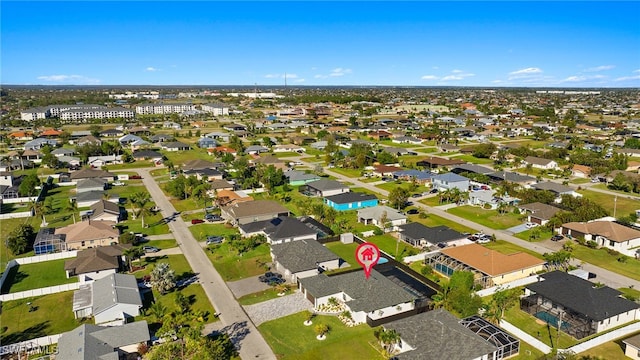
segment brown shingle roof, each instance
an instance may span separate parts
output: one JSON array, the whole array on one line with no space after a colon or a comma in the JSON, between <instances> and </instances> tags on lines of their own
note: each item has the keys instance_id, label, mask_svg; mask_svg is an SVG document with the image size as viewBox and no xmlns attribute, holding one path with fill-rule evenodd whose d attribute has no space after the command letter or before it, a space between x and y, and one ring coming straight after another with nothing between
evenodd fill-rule
<instances>
[{"instance_id":1,"label":"brown shingle roof","mask_svg":"<svg viewBox=\"0 0 640 360\"><path fill-rule=\"evenodd\" d=\"M536 203L532 203L519 206L521 208L526 210L530 212L537 218L544 220L548 220L556 214L560 209L556 207L538 202L534 202Z\"/></svg>"},{"instance_id":2,"label":"brown shingle roof","mask_svg":"<svg viewBox=\"0 0 640 360\"><path fill-rule=\"evenodd\" d=\"M118 256L122 255L122 247L107 246L109 247L100 247L88 249L78 252L76 259L67 260L65 263L65 270L67 270L74 274L78 274L119 268Z\"/></svg>"},{"instance_id":3,"label":"brown shingle roof","mask_svg":"<svg viewBox=\"0 0 640 360\"><path fill-rule=\"evenodd\" d=\"M445 249L441 252L448 256L466 264L490 276L497 276L502 274L506 274L544 264L544 261L526 253L517 253L506 255L490 249L478 244L468 244L470 245L459 246Z\"/></svg>"},{"instance_id":4,"label":"brown shingle roof","mask_svg":"<svg viewBox=\"0 0 640 360\"><path fill-rule=\"evenodd\" d=\"M74 224L72 224L62 228L56 229L55 234L66 234L65 241L68 242L74 242L101 239L112 237L117 238L119 235L119 230L113 227L117 224L112 221L85 221Z\"/></svg>"},{"instance_id":5,"label":"brown shingle roof","mask_svg":"<svg viewBox=\"0 0 640 360\"><path fill-rule=\"evenodd\" d=\"M576 222L572 222L561 225L565 228L577 231L582 233L602 236L612 241L619 242L640 238L640 231L634 229L614 222L606 221L595 221L584 223Z\"/></svg>"},{"instance_id":6,"label":"brown shingle roof","mask_svg":"<svg viewBox=\"0 0 640 360\"><path fill-rule=\"evenodd\" d=\"M269 200L254 200L256 201L238 203L223 208L223 210L230 214L236 219L249 216L255 216L269 214L284 213L288 213L288 210L277 202Z\"/></svg>"}]
</instances>

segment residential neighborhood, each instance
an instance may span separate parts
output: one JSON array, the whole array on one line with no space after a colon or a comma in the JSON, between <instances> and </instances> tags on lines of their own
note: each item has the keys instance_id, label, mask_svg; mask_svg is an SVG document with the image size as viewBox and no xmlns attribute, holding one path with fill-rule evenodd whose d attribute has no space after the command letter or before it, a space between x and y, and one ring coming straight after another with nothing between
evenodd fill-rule
<instances>
[{"instance_id":1,"label":"residential neighborhood","mask_svg":"<svg viewBox=\"0 0 640 360\"><path fill-rule=\"evenodd\" d=\"M91 90L93 103L65 104L69 89L55 90L58 101L45 104L39 89L9 88L4 96L0 156L0 216L2 280L2 357L21 359L20 351L61 359L111 358L116 359L157 359L176 346L209 346L221 358L297 359L308 358L395 359L549 359L560 354L605 359L637 358L640 321L640 177L633 150L640 149L640 92L611 90L556 92L464 89L346 89L366 101L337 101L323 93L302 87L298 96L276 88L251 91L196 88L191 92L163 87L153 91ZM379 259L366 276L357 258L357 246L372 243L380 250ZM34 106L24 106L26 98L35 97Z\"/></svg>"}]
</instances>

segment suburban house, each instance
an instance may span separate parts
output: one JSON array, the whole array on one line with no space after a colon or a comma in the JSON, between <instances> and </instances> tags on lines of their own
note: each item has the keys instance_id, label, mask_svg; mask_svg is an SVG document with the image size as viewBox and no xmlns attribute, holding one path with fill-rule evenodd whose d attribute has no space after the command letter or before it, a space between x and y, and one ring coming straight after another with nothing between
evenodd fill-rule
<instances>
[{"instance_id":1,"label":"suburban house","mask_svg":"<svg viewBox=\"0 0 640 360\"><path fill-rule=\"evenodd\" d=\"M257 154L269 152L269 148L266 147L261 145L251 145L246 148L245 151L246 154L250 154L257 155Z\"/></svg>"},{"instance_id":2,"label":"suburban house","mask_svg":"<svg viewBox=\"0 0 640 360\"><path fill-rule=\"evenodd\" d=\"M532 167L538 169L550 170L554 170L559 169L557 162L553 160L531 156L527 156L524 160L525 165L531 164Z\"/></svg>"},{"instance_id":3,"label":"suburban house","mask_svg":"<svg viewBox=\"0 0 640 360\"><path fill-rule=\"evenodd\" d=\"M451 172L458 174L469 173L487 175L494 172L494 170L490 168L474 164L460 164L451 169Z\"/></svg>"},{"instance_id":4,"label":"suburban house","mask_svg":"<svg viewBox=\"0 0 640 360\"><path fill-rule=\"evenodd\" d=\"M295 170L288 170L284 172L284 176L288 179L290 185L294 186L298 186L308 184L306 183L317 181L321 179L318 175L301 171Z\"/></svg>"},{"instance_id":5,"label":"suburban house","mask_svg":"<svg viewBox=\"0 0 640 360\"><path fill-rule=\"evenodd\" d=\"M78 276L80 283L98 279L108 276L117 272L124 267L125 261L123 258L123 253L130 245L127 247L119 245L114 245L82 250L77 253L77 257L65 261L65 269L67 277Z\"/></svg>"},{"instance_id":6,"label":"suburban house","mask_svg":"<svg viewBox=\"0 0 640 360\"><path fill-rule=\"evenodd\" d=\"M275 167L277 169L282 169L284 172L287 168L288 170L287 162L277 157L270 155L265 155L267 156L257 157L251 160L250 161L251 164L256 165L261 164L267 167L271 165Z\"/></svg>"},{"instance_id":7,"label":"suburban house","mask_svg":"<svg viewBox=\"0 0 640 360\"><path fill-rule=\"evenodd\" d=\"M407 223L407 216L404 214L394 209L387 206L376 206L358 210L357 215L358 222L362 223L366 225L372 224L382 229L390 228L394 228Z\"/></svg>"},{"instance_id":8,"label":"suburban house","mask_svg":"<svg viewBox=\"0 0 640 360\"><path fill-rule=\"evenodd\" d=\"M408 181L414 181L418 184L422 184L423 185L430 182L432 178L435 174L428 171L423 171L412 169L403 170L397 171L393 173L393 178Z\"/></svg>"},{"instance_id":9,"label":"suburban house","mask_svg":"<svg viewBox=\"0 0 640 360\"><path fill-rule=\"evenodd\" d=\"M594 283L576 276L560 271L554 271L539 276L539 281L525 286L525 297L521 299L520 306L522 310L548 323L554 327L559 326L561 330L578 339L582 338L626 324L640 318L640 305L623 297L621 292L607 286L594 286Z\"/></svg>"},{"instance_id":10,"label":"suburban house","mask_svg":"<svg viewBox=\"0 0 640 360\"><path fill-rule=\"evenodd\" d=\"M377 322L383 319L414 310L415 306L414 302L418 298L408 292L401 286L395 283L374 269L372 269L369 278L365 279L364 271L360 270L331 276L325 274L299 279L299 288L303 295L313 304L316 309L329 303L329 299L333 298L344 305L356 324Z\"/></svg>"},{"instance_id":11,"label":"suburban house","mask_svg":"<svg viewBox=\"0 0 640 360\"><path fill-rule=\"evenodd\" d=\"M455 189L457 189L461 192L466 192L469 190L470 180L466 177L449 172L444 174L436 175L432 178L432 187L440 191L445 191Z\"/></svg>"},{"instance_id":12,"label":"suburban house","mask_svg":"<svg viewBox=\"0 0 640 360\"><path fill-rule=\"evenodd\" d=\"M103 192L106 188L107 181L101 178L90 178L88 179L82 179L77 181L76 186L76 193L80 193L92 191L98 191Z\"/></svg>"},{"instance_id":13,"label":"suburban house","mask_svg":"<svg viewBox=\"0 0 640 360\"><path fill-rule=\"evenodd\" d=\"M582 194L577 193L574 189L568 186L549 181L545 182L537 183L531 185L531 188L538 190L544 190L553 192L557 197L555 201L557 203L561 202L561 195L569 195L573 197L582 197Z\"/></svg>"},{"instance_id":14,"label":"suburban house","mask_svg":"<svg viewBox=\"0 0 640 360\"><path fill-rule=\"evenodd\" d=\"M80 208L89 207L102 200L105 195L105 191L92 190L94 191L87 191L78 193L74 196L71 196L70 200L75 201L79 209Z\"/></svg>"},{"instance_id":15,"label":"suburban house","mask_svg":"<svg viewBox=\"0 0 640 360\"><path fill-rule=\"evenodd\" d=\"M527 186L536 183L536 178L529 176L520 174L515 172L505 171L497 171L499 172L494 172L486 174L490 179L492 181L497 183L506 182L519 184L521 186Z\"/></svg>"},{"instance_id":16,"label":"suburban house","mask_svg":"<svg viewBox=\"0 0 640 360\"><path fill-rule=\"evenodd\" d=\"M133 151L132 156L136 161L149 160L154 163L161 163L163 159L163 155L160 153L154 150L139 150L134 152Z\"/></svg>"},{"instance_id":17,"label":"suburban house","mask_svg":"<svg viewBox=\"0 0 640 360\"><path fill-rule=\"evenodd\" d=\"M106 327L89 324L84 324L72 330L61 335L58 341L56 358L68 360L82 360L109 359L113 360L125 358L127 354L132 354L137 352L139 343L147 343L150 339L148 323L144 320L126 324L121 326Z\"/></svg>"},{"instance_id":18,"label":"suburban house","mask_svg":"<svg viewBox=\"0 0 640 360\"><path fill-rule=\"evenodd\" d=\"M395 172L403 170L402 168L395 166L381 165L377 165L373 167L373 171L372 172L374 176L381 177L392 177Z\"/></svg>"},{"instance_id":19,"label":"suburban house","mask_svg":"<svg viewBox=\"0 0 640 360\"><path fill-rule=\"evenodd\" d=\"M279 202L268 200L256 200L249 202L237 202L228 206L221 207L221 217L235 225L241 225L259 221L270 220L282 216L289 216L289 210L278 203Z\"/></svg>"},{"instance_id":20,"label":"suburban house","mask_svg":"<svg viewBox=\"0 0 640 360\"><path fill-rule=\"evenodd\" d=\"M385 330L393 330L400 335L400 342L395 345L394 350L398 353L392 358L399 360L433 360L450 359L465 360L469 359L480 360L496 360L501 359L499 348L475 332L461 324L461 320L446 310L441 308L390 322L383 325Z\"/></svg>"},{"instance_id":21,"label":"suburban house","mask_svg":"<svg viewBox=\"0 0 640 360\"><path fill-rule=\"evenodd\" d=\"M218 146L218 141L217 141L214 139L206 137L201 137L198 141L198 147L201 148L214 148Z\"/></svg>"},{"instance_id":22,"label":"suburban house","mask_svg":"<svg viewBox=\"0 0 640 360\"><path fill-rule=\"evenodd\" d=\"M433 269L446 276L451 276L454 271L466 270L474 273L475 283L485 288L499 285L527 277L545 269L546 262L529 254L520 252L506 255L476 243L466 245L446 248L437 253L430 254L425 260Z\"/></svg>"},{"instance_id":23,"label":"suburban house","mask_svg":"<svg viewBox=\"0 0 640 360\"><path fill-rule=\"evenodd\" d=\"M110 201L105 200L101 200L91 205L91 209L90 220L97 221L109 221L119 223L121 213L119 205Z\"/></svg>"},{"instance_id":24,"label":"suburban house","mask_svg":"<svg viewBox=\"0 0 640 360\"><path fill-rule=\"evenodd\" d=\"M114 273L110 275L82 285L73 293L73 310L75 318L78 319L93 316L95 324L104 326L123 325L130 319L140 315L140 310L142 307L142 302L136 278L132 275Z\"/></svg>"},{"instance_id":25,"label":"suburban house","mask_svg":"<svg viewBox=\"0 0 640 360\"><path fill-rule=\"evenodd\" d=\"M73 181L77 181L82 179L97 178L101 178L107 181L112 181L116 176L115 174L107 171L97 169L85 168L71 173L70 178Z\"/></svg>"},{"instance_id":26,"label":"suburban house","mask_svg":"<svg viewBox=\"0 0 640 360\"><path fill-rule=\"evenodd\" d=\"M504 199L498 198L495 190L480 190L469 192L468 204L482 207L486 209L498 209L500 202L504 201Z\"/></svg>"},{"instance_id":27,"label":"suburban house","mask_svg":"<svg viewBox=\"0 0 640 360\"><path fill-rule=\"evenodd\" d=\"M162 149L168 151L183 151L191 149L189 145L178 141L173 141L175 142L163 142L161 146Z\"/></svg>"},{"instance_id":28,"label":"suburban house","mask_svg":"<svg viewBox=\"0 0 640 360\"><path fill-rule=\"evenodd\" d=\"M89 220L80 222L56 229L55 234L60 234L64 235L68 250L74 250L108 246L114 244L118 244L120 234L118 228L115 227L116 223L112 221L93 221Z\"/></svg>"},{"instance_id":29,"label":"suburban house","mask_svg":"<svg viewBox=\"0 0 640 360\"><path fill-rule=\"evenodd\" d=\"M596 242L598 246L612 249L629 256L635 256L635 248L640 247L640 231L611 221L593 221L589 222L572 222L563 224L561 228L561 234L577 238L583 238L587 241L592 241Z\"/></svg>"},{"instance_id":30,"label":"suburban house","mask_svg":"<svg viewBox=\"0 0 640 360\"><path fill-rule=\"evenodd\" d=\"M254 199L243 191L220 190L214 193L215 201L218 206L228 206L236 202L254 201Z\"/></svg>"},{"instance_id":31,"label":"suburban house","mask_svg":"<svg viewBox=\"0 0 640 360\"><path fill-rule=\"evenodd\" d=\"M640 334L621 340L625 345L625 355L630 358L634 360L640 360Z\"/></svg>"},{"instance_id":32,"label":"suburban house","mask_svg":"<svg viewBox=\"0 0 640 360\"><path fill-rule=\"evenodd\" d=\"M106 165L115 164L121 164L123 163L121 155L103 155L101 156L90 156L87 161L87 164L94 168L100 168Z\"/></svg>"},{"instance_id":33,"label":"suburban house","mask_svg":"<svg viewBox=\"0 0 640 360\"><path fill-rule=\"evenodd\" d=\"M268 244L279 244L302 240L316 240L318 237L318 232L297 219L292 217L284 216L279 217L268 220L254 222L238 225L241 235L246 237L258 234L264 234L267 238Z\"/></svg>"},{"instance_id":34,"label":"suburban house","mask_svg":"<svg viewBox=\"0 0 640 360\"><path fill-rule=\"evenodd\" d=\"M463 164L466 162L459 160L445 158L435 157L431 156L433 157L426 158L417 162L416 165L417 166L429 169L430 170L441 169L439 168L447 167L447 168Z\"/></svg>"},{"instance_id":35,"label":"suburban house","mask_svg":"<svg viewBox=\"0 0 640 360\"><path fill-rule=\"evenodd\" d=\"M319 180L307 183L301 190L307 193L311 196L315 196L326 197L339 194L346 193L350 192L350 188L346 185L334 180L324 179Z\"/></svg>"},{"instance_id":36,"label":"suburban house","mask_svg":"<svg viewBox=\"0 0 640 360\"><path fill-rule=\"evenodd\" d=\"M440 244L448 246L456 246L469 244L471 241L467 239L467 236L452 229L445 226L428 227L420 223L414 222L416 223L409 223L399 226L397 235L399 239L416 247L434 247Z\"/></svg>"},{"instance_id":37,"label":"suburban house","mask_svg":"<svg viewBox=\"0 0 640 360\"><path fill-rule=\"evenodd\" d=\"M572 173L572 177L573 176L580 178L587 178L591 176L591 174L592 168L588 166L584 165L574 164L571 169Z\"/></svg>"},{"instance_id":38,"label":"suburban house","mask_svg":"<svg viewBox=\"0 0 640 360\"><path fill-rule=\"evenodd\" d=\"M517 206L519 207L520 212L527 215L527 221L530 222L541 225L546 225L549 221L555 214L561 210L561 209L553 206L538 202L536 202Z\"/></svg>"},{"instance_id":39,"label":"suburban house","mask_svg":"<svg viewBox=\"0 0 640 360\"><path fill-rule=\"evenodd\" d=\"M342 211L360 209L360 208L378 206L378 198L374 195L362 193L350 192L345 193L339 194L326 197L323 199L325 204L337 210Z\"/></svg>"},{"instance_id":40,"label":"suburban house","mask_svg":"<svg viewBox=\"0 0 640 360\"><path fill-rule=\"evenodd\" d=\"M203 169L184 170L182 174L186 177L195 176L198 180L202 180L210 182L216 180L224 181L222 172L213 168L201 168ZM233 190L233 185L231 187Z\"/></svg>"},{"instance_id":41,"label":"suburban house","mask_svg":"<svg viewBox=\"0 0 640 360\"><path fill-rule=\"evenodd\" d=\"M300 279L318 275L322 272L329 270L338 269L340 265L340 257L315 240L302 240L284 244L273 244L270 248L275 270L282 273L285 279L290 282L295 283Z\"/></svg>"}]
</instances>

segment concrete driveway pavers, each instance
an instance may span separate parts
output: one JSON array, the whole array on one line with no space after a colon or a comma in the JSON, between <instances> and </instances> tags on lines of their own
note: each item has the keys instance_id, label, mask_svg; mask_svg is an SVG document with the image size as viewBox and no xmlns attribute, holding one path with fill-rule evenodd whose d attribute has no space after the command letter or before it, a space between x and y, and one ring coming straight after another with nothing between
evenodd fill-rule
<instances>
[{"instance_id":1,"label":"concrete driveway pavers","mask_svg":"<svg viewBox=\"0 0 640 360\"><path fill-rule=\"evenodd\" d=\"M245 311L249 316L254 324L258 326L262 323L280 318L303 311L312 309L312 305L310 301L306 299L300 291L296 291L295 293L270 300L257 304L244 306Z\"/></svg>"}]
</instances>

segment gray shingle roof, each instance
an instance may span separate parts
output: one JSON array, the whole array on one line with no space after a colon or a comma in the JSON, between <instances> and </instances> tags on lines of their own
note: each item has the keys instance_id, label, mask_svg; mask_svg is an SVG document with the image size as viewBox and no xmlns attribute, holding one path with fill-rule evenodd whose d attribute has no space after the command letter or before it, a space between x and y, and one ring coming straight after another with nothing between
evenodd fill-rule
<instances>
[{"instance_id":1,"label":"gray shingle roof","mask_svg":"<svg viewBox=\"0 0 640 360\"><path fill-rule=\"evenodd\" d=\"M326 199L337 204L347 204L351 203L358 202L373 200L377 200L377 197L374 195L362 193L352 192L347 192L326 197Z\"/></svg>"},{"instance_id":2,"label":"gray shingle roof","mask_svg":"<svg viewBox=\"0 0 640 360\"><path fill-rule=\"evenodd\" d=\"M387 206L378 206L374 207L371 207L358 210L358 218L371 219L380 220L384 212L386 212L387 220L389 221L393 221L401 219L406 219L407 216L396 210Z\"/></svg>"},{"instance_id":3,"label":"gray shingle roof","mask_svg":"<svg viewBox=\"0 0 640 360\"><path fill-rule=\"evenodd\" d=\"M485 167L473 164L459 164L461 165L456 165L452 170L452 172L457 173L467 172L481 174L488 174L494 172L492 169Z\"/></svg>"},{"instance_id":4,"label":"gray shingle roof","mask_svg":"<svg viewBox=\"0 0 640 360\"><path fill-rule=\"evenodd\" d=\"M377 271L372 269L369 279L365 279L364 271L356 271L329 277L324 274L299 280L303 287L313 296L317 298L337 294L343 292L347 294L352 300L344 303L353 311L362 311L369 312L384 308L393 306L411 301L418 298L412 295L401 287Z\"/></svg>"},{"instance_id":5,"label":"gray shingle roof","mask_svg":"<svg viewBox=\"0 0 640 360\"><path fill-rule=\"evenodd\" d=\"M314 240L300 240L271 246L271 250L274 257L274 261L277 261L287 269L293 273L314 269L318 267L318 263L339 259L339 256L329 250L321 244Z\"/></svg>"},{"instance_id":6,"label":"gray shingle roof","mask_svg":"<svg viewBox=\"0 0 640 360\"><path fill-rule=\"evenodd\" d=\"M397 355L395 358L399 360L466 360L480 358L484 355L491 354L498 349L489 343L469 329L460 324L460 320L450 313L443 309L438 309L391 322L384 325L385 329L393 329L400 335L401 339L415 349Z\"/></svg>"},{"instance_id":7,"label":"gray shingle roof","mask_svg":"<svg viewBox=\"0 0 640 360\"><path fill-rule=\"evenodd\" d=\"M405 237L413 239L417 241L424 239L430 243L435 244L442 242L445 243L447 242L461 239L465 237L464 235L452 229L445 226L428 227L420 223L410 223L399 226L400 231Z\"/></svg>"},{"instance_id":8,"label":"gray shingle roof","mask_svg":"<svg viewBox=\"0 0 640 360\"><path fill-rule=\"evenodd\" d=\"M314 181L306 184L307 186L317 190L319 191L336 190L341 189L348 188L348 186L334 180L324 179L319 179L321 180Z\"/></svg>"},{"instance_id":9,"label":"gray shingle roof","mask_svg":"<svg viewBox=\"0 0 640 360\"><path fill-rule=\"evenodd\" d=\"M264 231L271 240L272 241L277 241L283 239L288 239L301 236L310 235L316 235L318 232L312 229L296 218L285 216L280 216L280 217L269 220L250 223L239 226L247 233L252 233L260 231Z\"/></svg>"},{"instance_id":10,"label":"gray shingle roof","mask_svg":"<svg viewBox=\"0 0 640 360\"><path fill-rule=\"evenodd\" d=\"M548 181L531 185L532 188L539 190L547 190L553 192L557 194L568 193L574 191L574 189L568 186Z\"/></svg>"},{"instance_id":11,"label":"gray shingle roof","mask_svg":"<svg viewBox=\"0 0 640 360\"><path fill-rule=\"evenodd\" d=\"M606 286L595 288L593 283L587 280L559 271L554 271L546 274L540 275L543 280L526 286L530 290L550 300L554 303L564 306L597 321L601 321L622 313L639 308L640 305L621 297L621 293L617 290Z\"/></svg>"},{"instance_id":12,"label":"gray shingle roof","mask_svg":"<svg viewBox=\"0 0 640 360\"><path fill-rule=\"evenodd\" d=\"M98 314L110 308L119 304L130 304L142 306L142 302L136 280L133 275L119 274L110 274L112 275L96 280L93 284L93 315Z\"/></svg>"},{"instance_id":13,"label":"gray shingle roof","mask_svg":"<svg viewBox=\"0 0 640 360\"><path fill-rule=\"evenodd\" d=\"M226 212L230 214L235 219L252 216L267 215L285 213L289 213L288 209L287 209L275 201L267 200L256 200L251 202L239 203L222 208Z\"/></svg>"},{"instance_id":14,"label":"gray shingle roof","mask_svg":"<svg viewBox=\"0 0 640 360\"><path fill-rule=\"evenodd\" d=\"M147 322L145 320L126 324L122 326L106 327L89 324L82 325L73 330L63 334L58 341L58 353L56 358L68 360L118 360L118 354L115 349L123 346L145 342L150 340L150 336Z\"/></svg>"}]
</instances>

